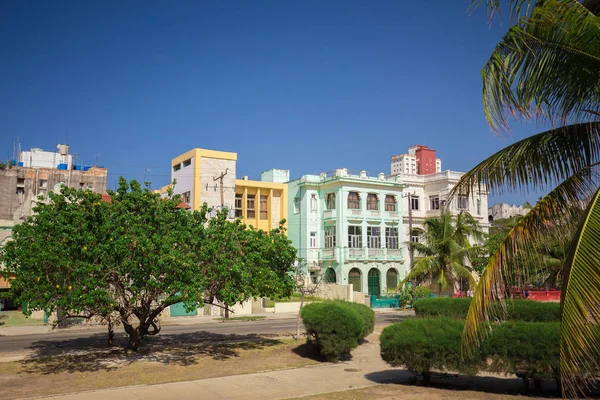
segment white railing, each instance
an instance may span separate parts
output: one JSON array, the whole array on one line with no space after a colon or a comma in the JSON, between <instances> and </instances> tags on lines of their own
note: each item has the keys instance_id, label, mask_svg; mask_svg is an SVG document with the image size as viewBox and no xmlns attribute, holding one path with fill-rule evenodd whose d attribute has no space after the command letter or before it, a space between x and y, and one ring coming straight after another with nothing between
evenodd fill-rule
<instances>
[{"instance_id":1,"label":"white railing","mask_svg":"<svg viewBox=\"0 0 600 400\"><path fill-rule=\"evenodd\" d=\"M331 218L333 213L332 214L332 210L327 210L323 212L323 218Z\"/></svg>"},{"instance_id":2,"label":"white railing","mask_svg":"<svg viewBox=\"0 0 600 400\"><path fill-rule=\"evenodd\" d=\"M371 258L378 259L382 259L384 255L383 253L383 249L379 248L369 248L368 251L368 257Z\"/></svg>"},{"instance_id":3,"label":"white railing","mask_svg":"<svg viewBox=\"0 0 600 400\"><path fill-rule=\"evenodd\" d=\"M356 216L360 216L362 215L362 211L361 210L357 210L353 209L352 211L351 209L351 214Z\"/></svg>"}]
</instances>

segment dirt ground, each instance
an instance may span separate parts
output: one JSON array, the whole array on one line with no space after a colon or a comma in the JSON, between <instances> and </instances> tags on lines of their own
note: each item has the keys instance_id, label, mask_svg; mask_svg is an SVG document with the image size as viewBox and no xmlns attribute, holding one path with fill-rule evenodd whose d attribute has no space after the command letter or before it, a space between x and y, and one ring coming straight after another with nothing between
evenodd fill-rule
<instances>
[{"instance_id":1,"label":"dirt ground","mask_svg":"<svg viewBox=\"0 0 600 400\"><path fill-rule=\"evenodd\" d=\"M2 387L2 399L14 399L38 396L45 396L106 388L143 384L154 384L202 379L279 369L301 367L317 363L315 354L300 342L289 339L276 339L249 337L231 337L235 335L220 335L211 337L207 335L175 343L166 343L164 338L148 344L138 353L131 353L120 348L109 351L68 355L50 354L46 357L14 362L0 363L0 387Z\"/></svg>"},{"instance_id":2,"label":"dirt ground","mask_svg":"<svg viewBox=\"0 0 600 400\"><path fill-rule=\"evenodd\" d=\"M383 384L367 388L337 392L300 398L295 400L371 400L375 399L380 400L449 400L453 399L468 400L526 400L545 399L540 397L534 397L514 395L499 394L482 392L445 389L419 386L407 386L391 384Z\"/></svg>"}]
</instances>

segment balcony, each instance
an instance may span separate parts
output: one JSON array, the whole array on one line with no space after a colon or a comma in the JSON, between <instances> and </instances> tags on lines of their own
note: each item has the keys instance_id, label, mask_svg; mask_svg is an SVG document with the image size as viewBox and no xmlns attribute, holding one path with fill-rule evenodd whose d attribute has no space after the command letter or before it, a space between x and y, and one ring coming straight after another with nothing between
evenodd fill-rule
<instances>
[{"instance_id":1,"label":"balcony","mask_svg":"<svg viewBox=\"0 0 600 400\"><path fill-rule=\"evenodd\" d=\"M380 217L381 215L380 211L370 211L370 216L373 217Z\"/></svg>"},{"instance_id":2,"label":"balcony","mask_svg":"<svg viewBox=\"0 0 600 400\"><path fill-rule=\"evenodd\" d=\"M308 249L307 254L307 260L305 260L309 262L313 261L317 261L319 258L319 250L317 249Z\"/></svg>"},{"instance_id":3,"label":"balcony","mask_svg":"<svg viewBox=\"0 0 600 400\"><path fill-rule=\"evenodd\" d=\"M426 212L426 216L429 217L435 217L440 216L441 212L441 210L439 209L431 209L427 211Z\"/></svg>"},{"instance_id":4,"label":"balcony","mask_svg":"<svg viewBox=\"0 0 600 400\"><path fill-rule=\"evenodd\" d=\"M333 210L325 210L323 213L323 217L324 219L328 219L333 217Z\"/></svg>"},{"instance_id":5,"label":"balcony","mask_svg":"<svg viewBox=\"0 0 600 400\"><path fill-rule=\"evenodd\" d=\"M386 213L389 218L397 218L399 217L399 213L395 211L387 211Z\"/></svg>"},{"instance_id":6,"label":"balcony","mask_svg":"<svg viewBox=\"0 0 600 400\"><path fill-rule=\"evenodd\" d=\"M325 248L320 250L320 260L334 260L336 259L335 254L335 249L333 248Z\"/></svg>"},{"instance_id":7,"label":"balcony","mask_svg":"<svg viewBox=\"0 0 600 400\"><path fill-rule=\"evenodd\" d=\"M362 210L354 209L352 209L350 214L353 216L362 216Z\"/></svg>"},{"instance_id":8,"label":"balcony","mask_svg":"<svg viewBox=\"0 0 600 400\"><path fill-rule=\"evenodd\" d=\"M384 257L384 249L378 248L369 248L368 251L368 258L371 259L381 259L381 261Z\"/></svg>"},{"instance_id":9,"label":"balcony","mask_svg":"<svg viewBox=\"0 0 600 400\"><path fill-rule=\"evenodd\" d=\"M373 248L345 248L346 261L354 261L358 260L363 261L398 261L402 259L402 254L401 249Z\"/></svg>"},{"instance_id":10,"label":"balcony","mask_svg":"<svg viewBox=\"0 0 600 400\"><path fill-rule=\"evenodd\" d=\"M365 248L348 248L347 251L347 259L352 260L362 260L366 259L365 254Z\"/></svg>"}]
</instances>

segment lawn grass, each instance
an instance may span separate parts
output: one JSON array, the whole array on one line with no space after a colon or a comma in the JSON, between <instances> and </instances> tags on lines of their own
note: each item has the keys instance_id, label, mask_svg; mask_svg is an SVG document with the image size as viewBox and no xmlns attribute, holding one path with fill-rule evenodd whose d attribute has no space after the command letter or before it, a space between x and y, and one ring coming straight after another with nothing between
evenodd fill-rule
<instances>
[{"instance_id":1,"label":"lawn grass","mask_svg":"<svg viewBox=\"0 0 600 400\"><path fill-rule=\"evenodd\" d=\"M137 353L128 352L121 348L77 355L55 355L48 357L0 363L0 382L2 382L2 400L41 396L46 396L135 385L149 385L245 374L263 371L302 367L319 363L296 350L304 343L288 339L251 338L231 341L226 337L219 339L218 335L206 340L198 339L198 334L189 335L189 340L175 341L168 340L144 347Z\"/></svg>"},{"instance_id":2,"label":"lawn grass","mask_svg":"<svg viewBox=\"0 0 600 400\"><path fill-rule=\"evenodd\" d=\"M44 325L43 320L33 319L26 316L20 311L0 311L0 327L9 327L32 326L39 326Z\"/></svg>"},{"instance_id":3,"label":"lawn grass","mask_svg":"<svg viewBox=\"0 0 600 400\"><path fill-rule=\"evenodd\" d=\"M391 384L383 384L365 388L308 396L289 400L370 400L374 399L381 400L418 400L422 399L435 400L449 400L453 399L460 400L528 400L543 399L540 397L533 397L517 395L502 394L464 390L452 390L418 386L406 386Z\"/></svg>"},{"instance_id":4,"label":"lawn grass","mask_svg":"<svg viewBox=\"0 0 600 400\"><path fill-rule=\"evenodd\" d=\"M214 320L223 321L251 321L262 320L266 318L265 316L238 316L240 317L220 318L214 318Z\"/></svg>"}]
</instances>

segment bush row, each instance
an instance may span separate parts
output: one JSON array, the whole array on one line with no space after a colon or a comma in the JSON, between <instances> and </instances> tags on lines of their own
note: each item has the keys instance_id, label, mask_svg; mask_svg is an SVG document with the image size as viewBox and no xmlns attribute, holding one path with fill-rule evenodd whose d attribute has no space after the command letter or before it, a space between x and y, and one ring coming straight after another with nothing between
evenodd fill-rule
<instances>
[{"instance_id":1,"label":"bush row","mask_svg":"<svg viewBox=\"0 0 600 400\"><path fill-rule=\"evenodd\" d=\"M535 322L553 322L560 321L560 303L544 303L521 299L507 302L507 320L513 320ZM465 320L471 302L471 298L435 298L433 299L424 299L415 301L413 305L417 317L445 317Z\"/></svg>"},{"instance_id":2,"label":"bush row","mask_svg":"<svg viewBox=\"0 0 600 400\"><path fill-rule=\"evenodd\" d=\"M464 323L456 319L444 318L416 318L391 325L384 329L380 338L381 348L381 355L384 361L393 366L403 366L413 373L422 374L424 381L429 381L432 371L455 371L470 375L475 374L479 371L488 371L514 374L524 379L527 384L530 378L538 381L542 379L556 379L558 375L560 331L560 322L538 322L510 321L494 325L490 334L483 342L479 349L467 359L461 356L461 339Z\"/></svg>"},{"instance_id":3,"label":"bush row","mask_svg":"<svg viewBox=\"0 0 600 400\"><path fill-rule=\"evenodd\" d=\"M365 305L341 301L325 301L306 305L302 308L301 315L307 334L307 341L314 343L319 349L320 353L330 361L338 361L359 345L360 341L373 332L375 324L375 312Z\"/></svg>"}]
</instances>

